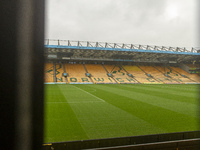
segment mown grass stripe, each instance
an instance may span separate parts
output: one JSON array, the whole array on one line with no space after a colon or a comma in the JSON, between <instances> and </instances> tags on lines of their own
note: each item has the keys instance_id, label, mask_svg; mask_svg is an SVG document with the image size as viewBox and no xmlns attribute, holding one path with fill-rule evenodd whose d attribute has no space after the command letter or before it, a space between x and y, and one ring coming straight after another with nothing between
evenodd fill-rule
<instances>
[{"instance_id":1,"label":"mown grass stripe","mask_svg":"<svg viewBox=\"0 0 200 150\"><path fill-rule=\"evenodd\" d=\"M137 91L149 94L150 95L158 96L164 98L162 97L169 99L177 101L189 103L193 104L197 104L197 100L196 100L198 95L195 92L193 93L178 92L174 90L165 89L155 88L157 86L153 87L149 88L150 87L136 86L127 85L123 85L119 87L122 88L122 89L132 91L134 88L134 91Z\"/></svg>"},{"instance_id":2,"label":"mown grass stripe","mask_svg":"<svg viewBox=\"0 0 200 150\"><path fill-rule=\"evenodd\" d=\"M170 99L162 97L163 96L154 96L152 93L146 92L142 90L131 90L131 91L126 88L124 90L122 86L116 86L112 87L108 86L100 85L95 87L100 88L101 88L105 90L106 91L111 91L111 93L116 94L124 96L128 98L132 98L136 100L140 101L156 106L171 110L172 111L187 115L192 116L199 117L197 114L197 112L198 106L194 104L190 104L185 102L174 101Z\"/></svg>"},{"instance_id":3,"label":"mown grass stripe","mask_svg":"<svg viewBox=\"0 0 200 150\"><path fill-rule=\"evenodd\" d=\"M104 100L86 91L78 87L74 86L73 87L77 88L82 91L90 95L103 102L106 102Z\"/></svg>"},{"instance_id":4,"label":"mown grass stripe","mask_svg":"<svg viewBox=\"0 0 200 150\"><path fill-rule=\"evenodd\" d=\"M89 104L85 103L83 104L70 104L78 119L84 129L89 137L92 139L93 138L99 138L118 137L125 136L140 135L137 133L144 134L151 134L157 132L155 133L165 132L165 131L141 119L136 117L133 115L110 104L106 103L95 103ZM68 99L72 98L73 100L73 95L68 94ZM79 88L86 87L88 86L81 85ZM91 92L91 89L87 90ZM84 89L84 91L88 91L86 90Z\"/></svg>"},{"instance_id":5,"label":"mown grass stripe","mask_svg":"<svg viewBox=\"0 0 200 150\"><path fill-rule=\"evenodd\" d=\"M152 102L154 101L152 99L156 99L160 101L156 102L158 105L156 106L161 106L161 107L169 109L173 111L176 111L183 114L194 116L194 115L197 116L198 104L197 97L195 93L193 97L185 97L180 95L172 94L165 91L167 90L163 90L163 92L155 91L154 91L150 89L138 89L134 87L134 92L140 93L144 95L145 95L144 98L148 95L150 98L147 99L151 99ZM125 90L129 90L131 93L132 91L132 90L128 88L123 88ZM123 87L119 87L121 88ZM154 102L155 104L155 101Z\"/></svg>"},{"instance_id":6,"label":"mown grass stripe","mask_svg":"<svg viewBox=\"0 0 200 150\"><path fill-rule=\"evenodd\" d=\"M164 84L158 85L152 84L154 85L150 84L146 84L148 85L143 84L143 85L140 86L147 87L151 87L155 88L164 89L174 90L178 92L179 91L183 92L183 91L188 93L191 92L198 92L199 90L199 85L182 84L177 84L179 85L173 84Z\"/></svg>"},{"instance_id":7,"label":"mown grass stripe","mask_svg":"<svg viewBox=\"0 0 200 150\"><path fill-rule=\"evenodd\" d=\"M96 89L98 89L99 93L95 93L99 96L102 95L101 97L105 99L105 101L130 113L158 127L168 131L169 132L175 132L184 131L197 130L198 128L197 122L198 122L197 118L194 117L196 116L191 116L183 115L177 112L162 108L157 106L153 106L150 104L136 100L130 97L128 98L122 94L119 93L119 91L117 95L116 93L112 94L113 90L105 88L107 87L100 88L100 86L95 86ZM100 94L100 93L104 93L105 94ZM115 95L115 97L112 96Z\"/></svg>"},{"instance_id":8,"label":"mown grass stripe","mask_svg":"<svg viewBox=\"0 0 200 150\"><path fill-rule=\"evenodd\" d=\"M57 85L52 85L50 86L46 86L45 103L51 102L59 102L55 105L45 105L45 131L44 142L59 142L63 141L72 140L89 139L88 138L77 119L73 111L68 103L64 103L66 102L66 100L64 96L60 90Z\"/></svg>"}]
</instances>

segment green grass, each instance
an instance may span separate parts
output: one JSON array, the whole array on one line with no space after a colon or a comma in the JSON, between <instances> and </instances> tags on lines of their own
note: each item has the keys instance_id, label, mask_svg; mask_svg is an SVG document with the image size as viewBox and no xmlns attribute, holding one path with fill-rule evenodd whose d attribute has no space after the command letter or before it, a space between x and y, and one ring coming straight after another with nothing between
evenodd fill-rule
<instances>
[{"instance_id":1,"label":"green grass","mask_svg":"<svg viewBox=\"0 0 200 150\"><path fill-rule=\"evenodd\" d=\"M200 118L199 114L197 111L199 106L198 97L198 85L131 85L133 84L99 85L95 85L45 85L45 134L44 138L46 143L51 142L56 142L78 140L106 138L142 135L164 133L174 132L191 131L199 130L198 125Z\"/></svg>"}]
</instances>

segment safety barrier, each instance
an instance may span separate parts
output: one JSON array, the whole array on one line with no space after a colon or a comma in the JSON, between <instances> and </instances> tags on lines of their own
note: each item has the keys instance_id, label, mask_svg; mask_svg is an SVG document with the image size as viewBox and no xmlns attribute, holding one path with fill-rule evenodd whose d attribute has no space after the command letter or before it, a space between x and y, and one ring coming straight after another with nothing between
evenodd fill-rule
<instances>
[{"instance_id":1,"label":"safety barrier","mask_svg":"<svg viewBox=\"0 0 200 150\"><path fill-rule=\"evenodd\" d=\"M187 82L184 84L200 84L200 83L192 82Z\"/></svg>"},{"instance_id":2,"label":"safety barrier","mask_svg":"<svg viewBox=\"0 0 200 150\"><path fill-rule=\"evenodd\" d=\"M172 141L176 142L176 141L192 139L196 139L200 138L200 131L192 131L188 132L184 132L168 133L163 134L147 135L138 136L126 137L113 138L103 139L86 140L78 141L59 142L55 143L47 143L43 145L43 150L62 149L73 150L97 148L109 147L120 146L134 145L143 144L154 143L154 145L159 142L172 143ZM185 145L189 146L187 144L187 143ZM191 143L189 144L193 144L195 143ZM185 143L181 144L184 145L184 144Z\"/></svg>"},{"instance_id":3,"label":"safety barrier","mask_svg":"<svg viewBox=\"0 0 200 150\"><path fill-rule=\"evenodd\" d=\"M44 82L44 84L56 84L56 82Z\"/></svg>"},{"instance_id":4,"label":"safety barrier","mask_svg":"<svg viewBox=\"0 0 200 150\"><path fill-rule=\"evenodd\" d=\"M65 82L46 82L43 84L68 84Z\"/></svg>"}]
</instances>

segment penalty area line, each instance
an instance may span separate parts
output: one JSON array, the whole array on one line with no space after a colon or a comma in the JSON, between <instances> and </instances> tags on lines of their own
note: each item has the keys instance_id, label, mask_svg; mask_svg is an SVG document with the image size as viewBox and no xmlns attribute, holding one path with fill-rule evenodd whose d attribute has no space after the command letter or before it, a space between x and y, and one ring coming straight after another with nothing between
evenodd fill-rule
<instances>
[{"instance_id":1,"label":"penalty area line","mask_svg":"<svg viewBox=\"0 0 200 150\"><path fill-rule=\"evenodd\" d=\"M73 87L74 87L92 96L103 102L106 102L104 100L86 91L73 85Z\"/></svg>"}]
</instances>

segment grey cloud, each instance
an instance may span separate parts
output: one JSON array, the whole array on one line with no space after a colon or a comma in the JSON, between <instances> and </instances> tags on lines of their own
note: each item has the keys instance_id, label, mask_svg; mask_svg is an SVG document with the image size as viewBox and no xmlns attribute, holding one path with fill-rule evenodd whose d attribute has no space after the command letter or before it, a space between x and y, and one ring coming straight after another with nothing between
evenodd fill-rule
<instances>
[{"instance_id":1,"label":"grey cloud","mask_svg":"<svg viewBox=\"0 0 200 150\"><path fill-rule=\"evenodd\" d=\"M94 41L117 42L139 44L159 45L174 46L194 46L195 33L194 28L195 20L193 17L194 7L195 0L124 0L56 0L49 0L47 7L47 17L46 22L47 26L46 31L46 38L57 39L82 40ZM167 18L165 9L170 5L168 4L176 4L179 10L179 16L172 18Z\"/></svg>"}]
</instances>

